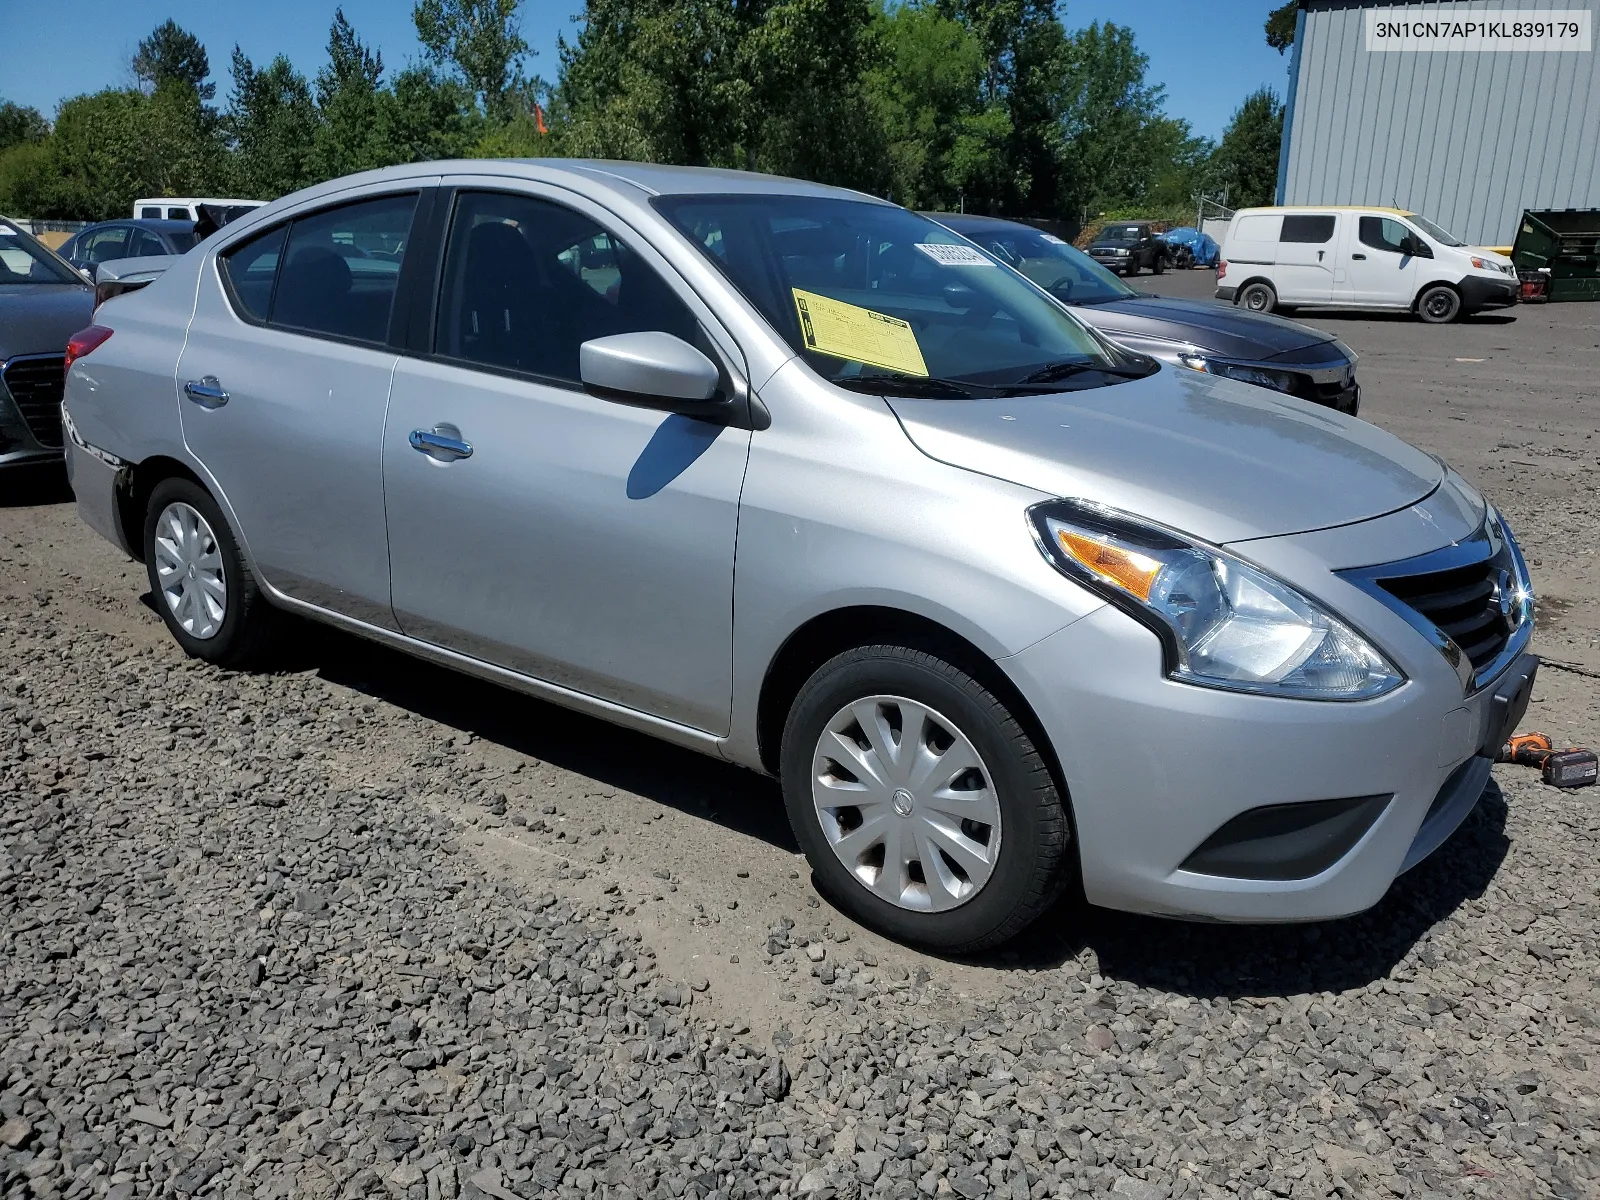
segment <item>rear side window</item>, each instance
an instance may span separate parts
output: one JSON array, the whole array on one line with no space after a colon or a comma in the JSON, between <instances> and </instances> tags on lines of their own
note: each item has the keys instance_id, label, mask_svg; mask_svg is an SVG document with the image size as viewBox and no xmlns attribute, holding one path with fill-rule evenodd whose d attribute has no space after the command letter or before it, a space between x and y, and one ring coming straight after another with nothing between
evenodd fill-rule
<instances>
[{"instance_id":1,"label":"rear side window","mask_svg":"<svg viewBox=\"0 0 1600 1200\"><path fill-rule=\"evenodd\" d=\"M1287 214L1283 217L1280 238L1280 242L1307 243L1321 244L1330 241L1333 235L1336 218L1332 215L1321 215Z\"/></svg>"},{"instance_id":2,"label":"rear side window","mask_svg":"<svg viewBox=\"0 0 1600 1200\"><path fill-rule=\"evenodd\" d=\"M371 342L386 341L401 262L416 203L415 193L369 200L293 220L268 319L271 324L342 338Z\"/></svg>"},{"instance_id":3,"label":"rear side window","mask_svg":"<svg viewBox=\"0 0 1600 1200\"><path fill-rule=\"evenodd\" d=\"M434 352L452 359L528 373L578 385L580 345L587 340L625 332L665 331L693 344L700 333L697 320L668 284L621 240L584 215L554 203L530 197L492 193L465 193L460 197L450 228Z\"/></svg>"},{"instance_id":4,"label":"rear side window","mask_svg":"<svg viewBox=\"0 0 1600 1200\"><path fill-rule=\"evenodd\" d=\"M129 250L129 257L157 256L165 255L169 252L161 239L145 230L133 230Z\"/></svg>"},{"instance_id":5,"label":"rear side window","mask_svg":"<svg viewBox=\"0 0 1600 1200\"><path fill-rule=\"evenodd\" d=\"M387 340L390 318L416 201L416 193L377 198L314 213L267 232L225 252L219 259L236 309L248 319L298 331L356 341L381 343Z\"/></svg>"},{"instance_id":6,"label":"rear side window","mask_svg":"<svg viewBox=\"0 0 1600 1200\"><path fill-rule=\"evenodd\" d=\"M162 215L162 210L158 207L147 206L142 207L139 214L141 218L150 219L159 219Z\"/></svg>"},{"instance_id":7,"label":"rear side window","mask_svg":"<svg viewBox=\"0 0 1600 1200\"><path fill-rule=\"evenodd\" d=\"M193 219L191 212L187 207L169 207L166 213L167 219L178 220L189 220Z\"/></svg>"},{"instance_id":8,"label":"rear side window","mask_svg":"<svg viewBox=\"0 0 1600 1200\"><path fill-rule=\"evenodd\" d=\"M1232 232L1233 239L1239 241L1278 241L1282 219L1278 214L1252 214L1236 218Z\"/></svg>"},{"instance_id":9,"label":"rear side window","mask_svg":"<svg viewBox=\"0 0 1600 1200\"><path fill-rule=\"evenodd\" d=\"M236 308L246 317L258 322L264 322L269 312L275 278L288 227L280 226L227 251L219 260Z\"/></svg>"}]
</instances>

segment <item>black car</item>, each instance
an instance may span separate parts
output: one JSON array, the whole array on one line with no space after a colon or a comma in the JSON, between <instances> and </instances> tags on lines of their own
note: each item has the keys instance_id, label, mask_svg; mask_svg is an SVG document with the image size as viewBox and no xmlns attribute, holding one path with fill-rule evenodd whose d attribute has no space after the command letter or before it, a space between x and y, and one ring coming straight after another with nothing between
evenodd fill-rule
<instances>
[{"instance_id":1,"label":"black car","mask_svg":"<svg viewBox=\"0 0 1600 1200\"><path fill-rule=\"evenodd\" d=\"M1088 254L1096 262L1117 274L1136 275L1142 269L1148 267L1154 274L1161 274L1167 264L1169 251L1164 241L1154 232L1149 224L1141 222L1124 222L1105 226L1088 249Z\"/></svg>"},{"instance_id":2,"label":"black car","mask_svg":"<svg viewBox=\"0 0 1600 1200\"><path fill-rule=\"evenodd\" d=\"M1021 223L970 215L928 214L932 218L988 250L1069 306L1082 321L1118 343L1166 362L1281 391L1354 415L1359 407L1360 388L1355 379L1356 354L1330 334L1283 318L1252 313L1213 302L1156 296L1136 291L1062 239Z\"/></svg>"},{"instance_id":3,"label":"black car","mask_svg":"<svg viewBox=\"0 0 1600 1200\"><path fill-rule=\"evenodd\" d=\"M181 254L194 246L198 240L194 223L180 220L124 219L90 225L79 231L60 248L60 255L94 279L99 263L120 259Z\"/></svg>"},{"instance_id":4,"label":"black car","mask_svg":"<svg viewBox=\"0 0 1600 1200\"><path fill-rule=\"evenodd\" d=\"M17 226L0 218L0 477L12 466L61 460L63 453L61 414L65 352L72 335L92 323L93 292L65 262Z\"/></svg>"}]
</instances>

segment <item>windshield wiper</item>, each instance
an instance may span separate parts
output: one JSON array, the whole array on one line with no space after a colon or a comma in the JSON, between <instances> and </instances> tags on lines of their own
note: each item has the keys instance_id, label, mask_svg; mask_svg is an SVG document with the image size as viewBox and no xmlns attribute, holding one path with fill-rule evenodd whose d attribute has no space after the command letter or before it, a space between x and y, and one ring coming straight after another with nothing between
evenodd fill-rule
<instances>
[{"instance_id":1,"label":"windshield wiper","mask_svg":"<svg viewBox=\"0 0 1600 1200\"><path fill-rule=\"evenodd\" d=\"M841 378L832 380L837 386L872 393L891 393L909 396L931 396L961 398L975 398L981 393L968 385L955 381L936 377L890 374L873 374Z\"/></svg>"},{"instance_id":2,"label":"windshield wiper","mask_svg":"<svg viewBox=\"0 0 1600 1200\"><path fill-rule=\"evenodd\" d=\"M1133 379L1142 378L1151 372L1145 367L1121 367L1080 360L1068 360L1047 365L1016 381L1017 385L1042 384L1054 382L1087 372L1097 372L1121 378Z\"/></svg>"}]
</instances>

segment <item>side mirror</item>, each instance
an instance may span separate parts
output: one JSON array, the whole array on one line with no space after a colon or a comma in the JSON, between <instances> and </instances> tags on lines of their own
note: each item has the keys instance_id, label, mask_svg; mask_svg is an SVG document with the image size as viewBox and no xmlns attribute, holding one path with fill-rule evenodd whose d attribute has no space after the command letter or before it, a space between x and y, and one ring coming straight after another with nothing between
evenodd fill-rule
<instances>
[{"instance_id":1,"label":"side mirror","mask_svg":"<svg viewBox=\"0 0 1600 1200\"><path fill-rule=\"evenodd\" d=\"M614 335L585 341L580 347L580 375L584 386L605 398L688 413L713 411L719 382L719 371L709 358L680 338L664 332L654 331Z\"/></svg>"}]
</instances>

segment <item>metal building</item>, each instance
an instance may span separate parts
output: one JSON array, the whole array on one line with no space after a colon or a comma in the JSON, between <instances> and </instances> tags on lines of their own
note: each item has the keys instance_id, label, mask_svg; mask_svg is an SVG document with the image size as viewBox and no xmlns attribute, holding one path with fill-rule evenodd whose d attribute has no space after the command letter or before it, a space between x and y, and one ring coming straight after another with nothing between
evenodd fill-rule
<instances>
[{"instance_id":1,"label":"metal building","mask_svg":"<svg viewBox=\"0 0 1600 1200\"><path fill-rule=\"evenodd\" d=\"M1592 45L1600 33L1600 0L1448 0L1426 3L1387 3L1383 0L1300 0L1276 190L1278 204L1387 204L1420 212L1473 245L1511 245L1523 209L1600 208L1600 53ZM1580 13L1589 49L1550 51L1377 49L1375 20L1440 20L1507 22L1550 14L1552 9Z\"/></svg>"}]
</instances>

